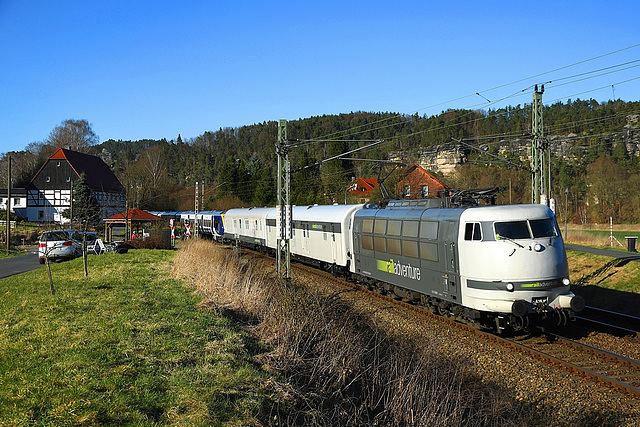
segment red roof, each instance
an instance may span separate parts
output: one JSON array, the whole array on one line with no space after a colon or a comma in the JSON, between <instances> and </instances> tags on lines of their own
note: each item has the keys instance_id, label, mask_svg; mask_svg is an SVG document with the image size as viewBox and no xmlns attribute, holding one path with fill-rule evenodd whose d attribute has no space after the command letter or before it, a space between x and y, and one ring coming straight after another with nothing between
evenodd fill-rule
<instances>
[{"instance_id":1,"label":"red roof","mask_svg":"<svg viewBox=\"0 0 640 427\"><path fill-rule=\"evenodd\" d=\"M362 196L366 196L370 195L379 184L377 178L356 178L349 190L350 194Z\"/></svg>"},{"instance_id":2,"label":"red roof","mask_svg":"<svg viewBox=\"0 0 640 427\"><path fill-rule=\"evenodd\" d=\"M106 219L106 221L111 220L124 220L126 219L136 221L156 221L161 220L161 218L148 212L142 210L137 208L130 208L126 211L124 211L114 215Z\"/></svg>"}]
</instances>

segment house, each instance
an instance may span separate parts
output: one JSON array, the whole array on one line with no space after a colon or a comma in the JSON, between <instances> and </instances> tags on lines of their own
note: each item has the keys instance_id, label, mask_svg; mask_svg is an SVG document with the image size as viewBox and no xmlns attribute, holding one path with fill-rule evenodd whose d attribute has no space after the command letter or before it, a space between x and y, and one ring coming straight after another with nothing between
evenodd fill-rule
<instances>
[{"instance_id":1,"label":"house","mask_svg":"<svg viewBox=\"0 0 640 427\"><path fill-rule=\"evenodd\" d=\"M11 196L10 210L12 211L19 217L24 217L27 206L27 202L26 189L18 188L11 189L10 197ZM7 203L7 188L3 189L0 189L0 211L6 211Z\"/></svg>"},{"instance_id":2,"label":"house","mask_svg":"<svg viewBox=\"0 0 640 427\"><path fill-rule=\"evenodd\" d=\"M357 178L352 182L350 184L348 190L350 195L360 198L360 202L368 202L370 197L373 192L379 185L377 178Z\"/></svg>"},{"instance_id":3,"label":"house","mask_svg":"<svg viewBox=\"0 0 640 427\"><path fill-rule=\"evenodd\" d=\"M70 219L63 217L62 212L70 208L70 202L72 195L73 185L83 173L86 182L102 209L101 217L104 218L122 210L125 205L125 196L123 187L118 179L106 163L96 156L60 148L49 157L32 179L26 188L27 201L26 216L29 221L67 223Z\"/></svg>"},{"instance_id":4,"label":"house","mask_svg":"<svg viewBox=\"0 0 640 427\"><path fill-rule=\"evenodd\" d=\"M404 177L398 184L397 189L402 198L418 199L425 198L432 198L441 197L447 193L449 187L429 172L416 163L408 168Z\"/></svg>"}]
</instances>

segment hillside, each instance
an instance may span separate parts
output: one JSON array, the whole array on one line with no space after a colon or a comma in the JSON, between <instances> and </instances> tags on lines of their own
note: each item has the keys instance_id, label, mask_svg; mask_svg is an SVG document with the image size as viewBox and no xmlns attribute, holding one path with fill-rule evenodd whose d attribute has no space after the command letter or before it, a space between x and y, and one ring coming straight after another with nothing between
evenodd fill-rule
<instances>
[{"instance_id":1,"label":"hillside","mask_svg":"<svg viewBox=\"0 0 640 427\"><path fill-rule=\"evenodd\" d=\"M451 187L465 189L501 185L509 189L498 198L499 203L530 202L530 175L527 171L531 121L529 105L494 110L449 110L435 116L410 115L387 112L356 112L299 119L288 123L288 137L296 147L290 150L293 170L368 144L373 140L385 140L381 145L352 154L353 158L383 160L394 159L409 164L417 162L438 175ZM184 141L179 134L175 140L107 141L88 147L89 151L102 157L114 170L127 190L127 198L134 204L147 209L192 209L195 181L205 188L205 208L225 208L237 205L269 205L275 202L275 142L277 138L277 121L270 121L236 128L221 128ZM566 212L572 222L605 222L612 215L617 222L634 222L640 220L640 196L633 191L640 183L640 135L639 128L640 102L607 102L569 100L544 107L544 128L552 153L552 193L556 194L559 212ZM336 160L294 174L291 198L294 204L327 203L344 200L345 188L353 177L382 177L392 172L392 167L372 162L348 160ZM42 163L33 161L16 162L20 182L24 185ZM397 169L385 182L390 191L403 172ZM48 146L43 143L37 156L46 158Z\"/></svg>"}]
</instances>

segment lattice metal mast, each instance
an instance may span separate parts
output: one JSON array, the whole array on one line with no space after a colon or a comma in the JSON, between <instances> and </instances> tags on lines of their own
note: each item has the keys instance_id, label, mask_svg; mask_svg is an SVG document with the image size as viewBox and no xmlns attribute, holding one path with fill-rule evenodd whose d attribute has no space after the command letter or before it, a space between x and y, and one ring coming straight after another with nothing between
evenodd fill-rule
<instances>
[{"instance_id":1,"label":"lattice metal mast","mask_svg":"<svg viewBox=\"0 0 640 427\"><path fill-rule=\"evenodd\" d=\"M544 201L548 206L550 197L550 156L548 144L544 139L543 120L543 110L542 95L544 91L544 85L542 85L538 91L538 85L535 85L532 108L532 133L533 137L532 142L531 158L532 180L532 203L541 203Z\"/></svg>"},{"instance_id":2,"label":"lattice metal mast","mask_svg":"<svg viewBox=\"0 0 640 427\"><path fill-rule=\"evenodd\" d=\"M278 274L289 280L291 276L290 257L290 241L292 233L290 193L291 183L291 171L289 157L289 149L287 135L287 120L281 119L278 123L278 138L276 144L276 153L278 157L277 172L277 202L276 206L277 214L276 224L277 232L277 270Z\"/></svg>"}]
</instances>

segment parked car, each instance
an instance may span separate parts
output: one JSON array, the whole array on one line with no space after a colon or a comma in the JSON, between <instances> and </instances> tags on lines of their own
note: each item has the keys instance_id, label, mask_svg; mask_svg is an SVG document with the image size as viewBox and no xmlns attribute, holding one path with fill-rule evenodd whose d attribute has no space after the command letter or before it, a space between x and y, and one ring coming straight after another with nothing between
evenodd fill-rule
<instances>
[{"instance_id":1,"label":"parked car","mask_svg":"<svg viewBox=\"0 0 640 427\"><path fill-rule=\"evenodd\" d=\"M87 252L89 253L94 252L94 248L96 243L97 238L97 234L94 232L89 232L73 231L71 234L71 238L82 248L83 239L83 235L86 235Z\"/></svg>"},{"instance_id":2,"label":"parked car","mask_svg":"<svg viewBox=\"0 0 640 427\"><path fill-rule=\"evenodd\" d=\"M44 265L46 256L51 260L56 260L73 259L82 255L82 249L80 245L73 240L67 231L63 230L53 230L43 232L39 241L39 262Z\"/></svg>"}]
</instances>

